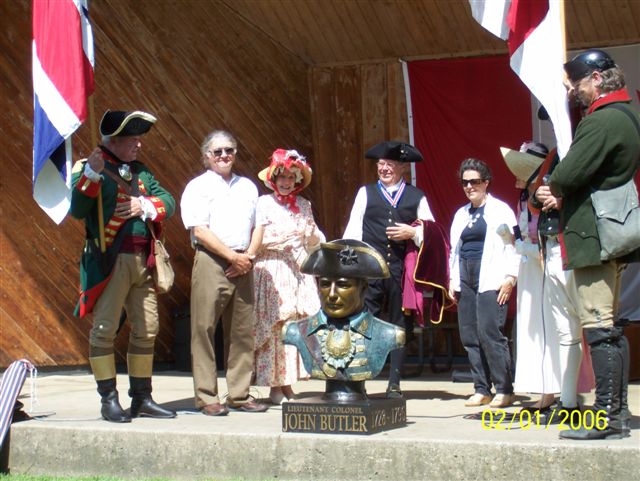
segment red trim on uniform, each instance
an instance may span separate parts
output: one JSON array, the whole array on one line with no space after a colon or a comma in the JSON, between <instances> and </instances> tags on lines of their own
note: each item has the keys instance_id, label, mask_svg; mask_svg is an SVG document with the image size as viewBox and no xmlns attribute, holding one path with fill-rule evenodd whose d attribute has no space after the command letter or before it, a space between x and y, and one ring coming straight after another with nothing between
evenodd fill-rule
<instances>
[{"instance_id":1,"label":"red trim on uniform","mask_svg":"<svg viewBox=\"0 0 640 481\"><path fill-rule=\"evenodd\" d=\"M83 174L82 175L77 184L75 188L86 196L92 198L97 198L100 190L101 182L95 182L90 179Z\"/></svg>"},{"instance_id":2,"label":"red trim on uniform","mask_svg":"<svg viewBox=\"0 0 640 481\"><path fill-rule=\"evenodd\" d=\"M163 202L158 196L152 196L147 198L154 206L157 213L157 217L153 220L156 222L161 222L167 218L167 214L166 209Z\"/></svg>"},{"instance_id":3,"label":"red trim on uniform","mask_svg":"<svg viewBox=\"0 0 640 481\"><path fill-rule=\"evenodd\" d=\"M112 275L111 273L107 278L85 291L80 291L79 307L78 316L82 318L93 311L95 304L106 287Z\"/></svg>"},{"instance_id":4,"label":"red trim on uniform","mask_svg":"<svg viewBox=\"0 0 640 481\"><path fill-rule=\"evenodd\" d=\"M105 241L107 246L111 246L119 230L125 222L124 218L113 215L105 227Z\"/></svg>"},{"instance_id":5,"label":"red trim on uniform","mask_svg":"<svg viewBox=\"0 0 640 481\"><path fill-rule=\"evenodd\" d=\"M587 111L587 115L590 114L601 106L616 102L629 102L632 100L626 88L625 88L612 92L598 99L591 104Z\"/></svg>"}]
</instances>

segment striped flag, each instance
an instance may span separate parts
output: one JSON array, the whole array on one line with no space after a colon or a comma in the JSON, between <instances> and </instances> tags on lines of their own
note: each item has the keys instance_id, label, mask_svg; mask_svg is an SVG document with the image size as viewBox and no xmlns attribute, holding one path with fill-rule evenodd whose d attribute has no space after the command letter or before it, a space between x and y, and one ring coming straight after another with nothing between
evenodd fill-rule
<instances>
[{"instance_id":1,"label":"striped flag","mask_svg":"<svg viewBox=\"0 0 640 481\"><path fill-rule=\"evenodd\" d=\"M509 49L511 67L541 104L545 107L553 124L560 158L564 157L571 143L571 126L565 88L563 87L565 52L561 11L561 0L469 0L473 17L486 29L507 42Z\"/></svg>"},{"instance_id":2,"label":"striped flag","mask_svg":"<svg viewBox=\"0 0 640 481\"><path fill-rule=\"evenodd\" d=\"M13 362L7 369L0 380L0 445L4 442L5 436L9 429L12 419L17 398L21 390L28 371L32 373L37 372L36 368L26 359L22 359Z\"/></svg>"},{"instance_id":3,"label":"striped flag","mask_svg":"<svg viewBox=\"0 0 640 481\"><path fill-rule=\"evenodd\" d=\"M63 220L67 213L70 205L71 136L87 118L87 98L93 93L94 87L93 69L94 61L92 32L88 17L87 0L33 0L33 43L32 62L34 97L33 194L34 198L40 207L58 224Z\"/></svg>"}]
</instances>

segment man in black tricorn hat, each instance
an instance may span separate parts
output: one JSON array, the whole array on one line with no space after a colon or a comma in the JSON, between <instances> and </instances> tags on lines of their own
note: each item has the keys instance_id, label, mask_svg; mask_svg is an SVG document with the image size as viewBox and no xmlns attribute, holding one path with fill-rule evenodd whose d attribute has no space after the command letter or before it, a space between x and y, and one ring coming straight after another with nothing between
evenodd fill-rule
<instances>
[{"instance_id":1,"label":"man in black tricorn hat","mask_svg":"<svg viewBox=\"0 0 640 481\"><path fill-rule=\"evenodd\" d=\"M177 414L155 403L151 396L151 380L155 337L159 329L157 298L151 270L154 264L150 227L159 235L161 223L175 212L175 200L169 192L162 188L149 169L137 159L141 148L141 136L148 132L157 119L153 115L140 111L107 111L99 124L103 142L87 158L76 162L73 168L71 211L72 216L85 221L86 237L80 268L81 294L75 313L81 317L93 313L93 327L90 333L89 359L102 401L101 416L109 422L130 422L132 417L145 416L159 418L173 418ZM114 343L124 310L131 325L127 355L127 364L130 381L129 394L132 398L130 413L125 412L120 405L116 388L116 374ZM101 234L99 208L106 228Z\"/></svg>"},{"instance_id":2,"label":"man in black tricorn hat","mask_svg":"<svg viewBox=\"0 0 640 481\"><path fill-rule=\"evenodd\" d=\"M302 358L305 368L313 378L328 380L325 398L336 400L353 400L366 398L363 381L376 377L384 366L388 354L404 346L405 340L404 329L379 319L365 309L365 295L369 279L384 279L389 277L389 270L385 261L377 251L364 242L350 239L341 239L322 244L308 255L301 267L301 272L315 276L317 280L322 310L310 317L299 321L289 321L283 328L282 336L285 343L296 346Z\"/></svg>"},{"instance_id":3,"label":"man in black tricorn hat","mask_svg":"<svg viewBox=\"0 0 640 481\"><path fill-rule=\"evenodd\" d=\"M366 152L366 158L376 160L378 179L376 183L361 187L357 193L343 238L363 240L374 247L385 260L390 270L390 276L385 279L374 279L370 281L365 300L366 307L376 318L382 315L384 305L390 322L407 330L410 326L410 321L404 314L402 308L402 282L407 242L413 242L419 247L423 240L423 227L411 225L417 220L434 220L423 191L406 183L404 177L410 163L423 161L421 153L412 145L396 141L386 141L375 145ZM390 370L387 397L402 397L400 386L400 375L406 349L402 348L391 352L390 359Z\"/></svg>"}]
</instances>

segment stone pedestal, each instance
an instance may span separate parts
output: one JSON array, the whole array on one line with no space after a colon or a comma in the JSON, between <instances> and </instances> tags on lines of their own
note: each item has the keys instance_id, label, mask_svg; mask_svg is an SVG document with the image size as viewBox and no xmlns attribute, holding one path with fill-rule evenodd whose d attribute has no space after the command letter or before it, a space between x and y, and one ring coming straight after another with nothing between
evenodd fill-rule
<instances>
[{"instance_id":1,"label":"stone pedestal","mask_svg":"<svg viewBox=\"0 0 640 481\"><path fill-rule=\"evenodd\" d=\"M328 434L350 434L367 435L398 428L406 425L406 403L405 399L369 398L362 400L343 402L330 401L318 397L310 398L282 403L282 431L287 432L298 432Z\"/></svg>"}]
</instances>

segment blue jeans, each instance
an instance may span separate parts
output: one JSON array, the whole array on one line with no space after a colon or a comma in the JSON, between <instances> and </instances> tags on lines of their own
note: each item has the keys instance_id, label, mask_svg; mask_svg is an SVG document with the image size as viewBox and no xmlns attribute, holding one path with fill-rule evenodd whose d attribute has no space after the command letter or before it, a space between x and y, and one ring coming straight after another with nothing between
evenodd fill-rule
<instances>
[{"instance_id":1,"label":"blue jeans","mask_svg":"<svg viewBox=\"0 0 640 481\"><path fill-rule=\"evenodd\" d=\"M497 393L508 394L513 394L511 363L507 337L503 334L507 313L507 304L499 305L497 301L498 291L494 290L478 293L480 266L482 262L478 259L468 260L460 259L461 288L460 297L458 303L458 318L460 337L469 359L475 392L485 395L491 395L491 388L493 383Z\"/></svg>"}]
</instances>

